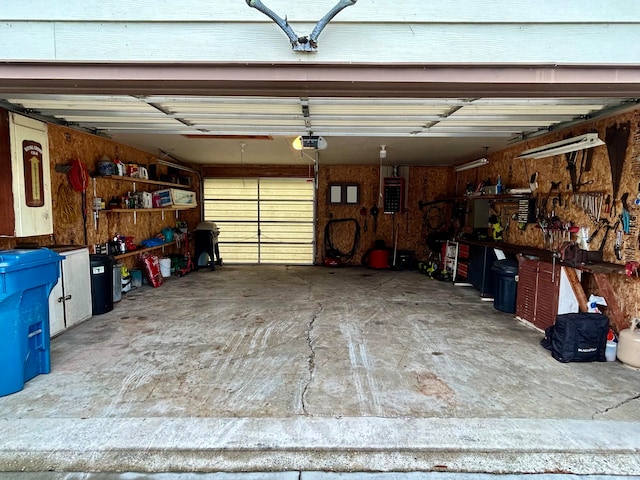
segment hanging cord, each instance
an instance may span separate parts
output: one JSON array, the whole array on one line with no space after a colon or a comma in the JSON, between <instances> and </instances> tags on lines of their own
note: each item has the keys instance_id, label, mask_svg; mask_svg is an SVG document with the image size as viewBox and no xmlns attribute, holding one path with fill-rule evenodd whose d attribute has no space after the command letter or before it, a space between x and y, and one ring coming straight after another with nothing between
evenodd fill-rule
<instances>
[{"instance_id":1,"label":"hanging cord","mask_svg":"<svg viewBox=\"0 0 640 480\"><path fill-rule=\"evenodd\" d=\"M332 258L340 259L344 261L350 261L358 250L360 238L360 226L357 220L353 218L330 220L325 227L324 244L325 242L325 255ZM336 247L332 237L332 226L339 223L345 223L347 222L353 222L354 226L354 236L352 248L346 253L342 252Z\"/></svg>"}]
</instances>

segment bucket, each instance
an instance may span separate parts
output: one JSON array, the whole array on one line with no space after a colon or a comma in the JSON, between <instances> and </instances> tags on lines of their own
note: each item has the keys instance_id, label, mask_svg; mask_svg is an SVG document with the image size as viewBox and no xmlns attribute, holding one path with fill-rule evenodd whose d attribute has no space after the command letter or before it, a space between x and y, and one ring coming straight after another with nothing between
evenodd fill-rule
<instances>
[{"instance_id":1,"label":"bucket","mask_svg":"<svg viewBox=\"0 0 640 480\"><path fill-rule=\"evenodd\" d=\"M376 269L385 269L389 268L388 258L389 254L388 250L384 249L385 250L371 250L369 258L369 267Z\"/></svg>"},{"instance_id":2,"label":"bucket","mask_svg":"<svg viewBox=\"0 0 640 480\"><path fill-rule=\"evenodd\" d=\"M606 361L611 362L616 360L617 346L617 342L613 341L607 341L606 345L605 354Z\"/></svg>"},{"instance_id":3,"label":"bucket","mask_svg":"<svg viewBox=\"0 0 640 480\"><path fill-rule=\"evenodd\" d=\"M162 277L170 277L171 275L171 259L169 258L160 258L159 261L160 269Z\"/></svg>"}]
</instances>

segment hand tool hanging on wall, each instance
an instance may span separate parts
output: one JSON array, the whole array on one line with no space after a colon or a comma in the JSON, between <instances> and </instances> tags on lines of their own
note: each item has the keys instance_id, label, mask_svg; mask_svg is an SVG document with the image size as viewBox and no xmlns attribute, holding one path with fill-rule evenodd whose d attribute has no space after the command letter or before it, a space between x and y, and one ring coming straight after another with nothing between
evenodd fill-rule
<instances>
[{"instance_id":1,"label":"hand tool hanging on wall","mask_svg":"<svg viewBox=\"0 0 640 480\"><path fill-rule=\"evenodd\" d=\"M566 161L568 166L566 167L569 172L571 182L572 190L573 192L577 192L579 189L577 174L576 162L577 154L579 152L573 151L575 152L569 152L565 154Z\"/></svg>"},{"instance_id":2,"label":"hand tool hanging on wall","mask_svg":"<svg viewBox=\"0 0 640 480\"><path fill-rule=\"evenodd\" d=\"M613 211L614 217L616 212L615 207L618 192L620 184L623 166L630 133L630 122L621 125L617 124L610 126L606 129L606 133L605 140L607 148L611 170L612 183L613 189Z\"/></svg>"},{"instance_id":3,"label":"hand tool hanging on wall","mask_svg":"<svg viewBox=\"0 0 640 480\"><path fill-rule=\"evenodd\" d=\"M370 213L373 218L373 231L377 233L377 220L379 212L379 208L375 205L370 209Z\"/></svg>"},{"instance_id":4,"label":"hand tool hanging on wall","mask_svg":"<svg viewBox=\"0 0 640 480\"><path fill-rule=\"evenodd\" d=\"M591 235L587 240L587 243L591 243L599 232L603 227L608 227L609 225L609 221L605 219L601 219L598 223L596 228Z\"/></svg>"},{"instance_id":5,"label":"hand tool hanging on wall","mask_svg":"<svg viewBox=\"0 0 640 480\"><path fill-rule=\"evenodd\" d=\"M598 261L602 261L603 257L603 251L606 244L607 239L608 235L611 230L617 230L618 227L620 223L618 220L613 226L609 225L608 222L605 226L605 231L598 250L597 249L598 255L598 257L594 260Z\"/></svg>"},{"instance_id":6,"label":"hand tool hanging on wall","mask_svg":"<svg viewBox=\"0 0 640 480\"><path fill-rule=\"evenodd\" d=\"M622 195L621 200L622 208L622 212L620 216L622 223L623 230L625 234L630 234L630 219L629 208L627 202L629 194L628 191Z\"/></svg>"},{"instance_id":7,"label":"hand tool hanging on wall","mask_svg":"<svg viewBox=\"0 0 640 480\"><path fill-rule=\"evenodd\" d=\"M606 199L604 201L604 211L606 214L610 214L611 208L611 195L607 195Z\"/></svg>"},{"instance_id":8,"label":"hand tool hanging on wall","mask_svg":"<svg viewBox=\"0 0 640 480\"><path fill-rule=\"evenodd\" d=\"M614 250L616 257L618 260L622 260L622 231L617 230L616 233L616 241L615 245Z\"/></svg>"},{"instance_id":9,"label":"hand tool hanging on wall","mask_svg":"<svg viewBox=\"0 0 640 480\"><path fill-rule=\"evenodd\" d=\"M367 217L369 212L367 208L366 207L362 207L360 210L360 214L364 219L364 223L363 228L364 232L368 232Z\"/></svg>"}]
</instances>

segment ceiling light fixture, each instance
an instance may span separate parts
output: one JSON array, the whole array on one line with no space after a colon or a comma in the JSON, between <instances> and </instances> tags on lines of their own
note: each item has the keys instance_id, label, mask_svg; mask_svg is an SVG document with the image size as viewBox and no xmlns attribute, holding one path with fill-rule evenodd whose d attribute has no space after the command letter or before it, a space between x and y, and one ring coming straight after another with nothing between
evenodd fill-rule
<instances>
[{"instance_id":1,"label":"ceiling light fixture","mask_svg":"<svg viewBox=\"0 0 640 480\"><path fill-rule=\"evenodd\" d=\"M518 159L531 158L536 159L548 157L560 154L582 150L606 144L599 138L597 133L588 133L583 135L582 135L545 145L524 151L517 156Z\"/></svg>"},{"instance_id":2,"label":"ceiling light fixture","mask_svg":"<svg viewBox=\"0 0 640 480\"><path fill-rule=\"evenodd\" d=\"M487 158L481 158L470 162L459 165L454 168L455 172L459 172L462 171L479 167L488 164L489 162Z\"/></svg>"},{"instance_id":3,"label":"ceiling light fixture","mask_svg":"<svg viewBox=\"0 0 640 480\"><path fill-rule=\"evenodd\" d=\"M164 160L160 158L158 158L156 163L163 165L173 168L193 173L198 173L197 171L191 168L175 163ZM175 159L176 158L166 152L163 152L161 149L161 154L167 157Z\"/></svg>"},{"instance_id":4,"label":"ceiling light fixture","mask_svg":"<svg viewBox=\"0 0 640 480\"><path fill-rule=\"evenodd\" d=\"M295 150L322 150L326 149L328 145L326 141L322 136L312 135L303 135L295 138L292 145Z\"/></svg>"}]
</instances>

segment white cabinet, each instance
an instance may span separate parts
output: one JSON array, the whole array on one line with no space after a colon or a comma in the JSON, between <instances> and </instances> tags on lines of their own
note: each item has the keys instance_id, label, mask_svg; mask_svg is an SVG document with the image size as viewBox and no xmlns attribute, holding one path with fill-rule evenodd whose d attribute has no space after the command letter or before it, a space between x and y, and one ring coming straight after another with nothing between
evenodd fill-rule
<instances>
[{"instance_id":1,"label":"white cabinet","mask_svg":"<svg viewBox=\"0 0 640 480\"><path fill-rule=\"evenodd\" d=\"M11 176L13 199L13 212L7 212L7 216L13 216L13 226L6 218L2 233L17 237L24 237L49 234L53 233L52 208L47 128L46 124L11 112L9 118L12 169ZM3 172L8 178L8 172Z\"/></svg>"},{"instance_id":2,"label":"white cabinet","mask_svg":"<svg viewBox=\"0 0 640 480\"><path fill-rule=\"evenodd\" d=\"M70 250L53 248L66 257L61 263L61 274L58 282L53 289L49 297L50 331L51 337L74 325L91 317L92 313L91 281L90 276L90 260L88 248L78 248Z\"/></svg>"}]
</instances>

